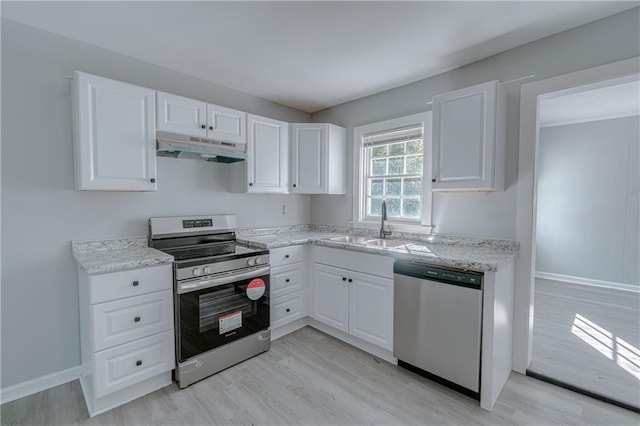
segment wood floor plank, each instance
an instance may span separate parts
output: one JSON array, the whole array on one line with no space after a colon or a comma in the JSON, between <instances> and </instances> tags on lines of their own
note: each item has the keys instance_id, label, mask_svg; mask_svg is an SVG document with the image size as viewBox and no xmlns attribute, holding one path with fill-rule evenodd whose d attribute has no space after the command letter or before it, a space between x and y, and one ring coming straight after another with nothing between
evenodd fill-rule
<instances>
[{"instance_id":1,"label":"wood floor plank","mask_svg":"<svg viewBox=\"0 0 640 426\"><path fill-rule=\"evenodd\" d=\"M607 289L540 279L536 279L533 337L533 357L529 370L640 408L640 294L613 289Z\"/></svg>"},{"instance_id":2,"label":"wood floor plank","mask_svg":"<svg viewBox=\"0 0 640 426\"><path fill-rule=\"evenodd\" d=\"M174 384L96 417L89 419L78 382L73 382L0 406L0 413L2 425L231 425L338 425L355 424L397 425L404 424L455 425L551 425L555 424L596 425L608 424L637 426L640 422L640 415L515 373L509 379L492 412L481 410L478 402L415 374L379 359L309 327L305 327L274 342L271 350L182 390Z\"/></svg>"}]
</instances>

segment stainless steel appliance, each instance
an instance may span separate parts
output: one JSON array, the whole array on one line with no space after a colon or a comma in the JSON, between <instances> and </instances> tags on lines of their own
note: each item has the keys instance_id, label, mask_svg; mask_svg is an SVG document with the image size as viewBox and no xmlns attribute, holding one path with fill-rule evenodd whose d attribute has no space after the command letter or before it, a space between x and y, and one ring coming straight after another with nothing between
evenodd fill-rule
<instances>
[{"instance_id":1,"label":"stainless steel appliance","mask_svg":"<svg viewBox=\"0 0 640 426\"><path fill-rule=\"evenodd\" d=\"M269 291L269 277L270 271L268 250L249 249L236 244L236 222L234 214L184 217L161 217L149 219L149 246L173 255L176 350L177 367L174 378L182 388L269 349L270 345Z\"/></svg>"},{"instance_id":2,"label":"stainless steel appliance","mask_svg":"<svg viewBox=\"0 0 640 426\"><path fill-rule=\"evenodd\" d=\"M480 395L480 364L483 273L440 267L402 261L397 261L394 266L394 355L402 366L477 399Z\"/></svg>"}]
</instances>

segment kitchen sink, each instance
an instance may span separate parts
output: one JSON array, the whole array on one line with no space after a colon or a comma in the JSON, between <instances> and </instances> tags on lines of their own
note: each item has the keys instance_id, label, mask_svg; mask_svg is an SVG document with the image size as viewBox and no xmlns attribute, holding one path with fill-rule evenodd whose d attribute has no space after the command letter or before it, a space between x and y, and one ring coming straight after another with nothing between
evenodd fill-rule
<instances>
[{"instance_id":1,"label":"kitchen sink","mask_svg":"<svg viewBox=\"0 0 640 426\"><path fill-rule=\"evenodd\" d=\"M347 243L362 244L369 240L369 238L368 237L358 236L339 236L341 237L336 237L330 238L331 241Z\"/></svg>"},{"instance_id":2,"label":"kitchen sink","mask_svg":"<svg viewBox=\"0 0 640 426\"><path fill-rule=\"evenodd\" d=\"M368 246L387 248L395 248L404 246L410 243L409 242L403 241L394 240L378 239L372 239L364 242L364 244Z\"/></svg>"}]
</instances>

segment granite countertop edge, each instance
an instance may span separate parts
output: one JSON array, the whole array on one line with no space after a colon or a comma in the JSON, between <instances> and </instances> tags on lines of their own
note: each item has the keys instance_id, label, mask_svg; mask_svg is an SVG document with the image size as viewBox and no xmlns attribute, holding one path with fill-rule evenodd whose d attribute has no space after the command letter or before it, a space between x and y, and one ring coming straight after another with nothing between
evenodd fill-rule
<instances>
[{"instance_id":1,"label":"granite countertop edge","mask_svg":"<svg viewBox=\"0 0 640 426\"><path fill-rule=\"evenodd\" d=\"M397 260L405 260L459 268L476 270L488 272L496 272L517 259L518 249L495 248L485 245L459 247L454 245L437 243L429 243L428 247L448 249L459 252L454 255L435 255L431 253L411 253L405 248L386 248L365 246L361 244L331 241L330 238L345 235L341 233L318 233L312 232L307 235L297 235L293 236L280 233L255 235L244 235L238 237L238 243L254 249L273 249L295 245L299 245L311 243L320 246L342 249L378 255L392 256ZM485 260L474 258L473 254L474 248L483 250L490 258ZM496 240L499 244L502 240Z\"/></svg>"},{"instance_id":2,"label":"granite countertop edge","mask_svg":"<svg viewBox=\"0 0 640 426\"><path fill-rule=\"evenodd\" d=\"M175 259L171 255L147 246L146 237L133 237L102 240L76 241L71 242L73 258L81 271L90 275L110 273L168 264L172 263Z\"/></svg>"}]
</instances>

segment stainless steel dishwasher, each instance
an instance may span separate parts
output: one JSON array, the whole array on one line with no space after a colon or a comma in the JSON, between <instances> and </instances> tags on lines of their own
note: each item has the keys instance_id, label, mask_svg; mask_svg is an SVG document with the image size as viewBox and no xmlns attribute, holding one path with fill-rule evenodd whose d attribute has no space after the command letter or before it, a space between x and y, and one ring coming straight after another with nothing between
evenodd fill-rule
<instances>
[{"instance_id":1,"label":"stainless steel dishwasher","mask_svg":"<svg viewBox=\"0 0 640 426\"><path fill-rule=\"evenodd\" d=\"M483 273L475 272L403 261L397 261L394 266L394 356L399 360L397 364L479 400L480 390L480 361Z\"/></svg>"}]
</instances>

